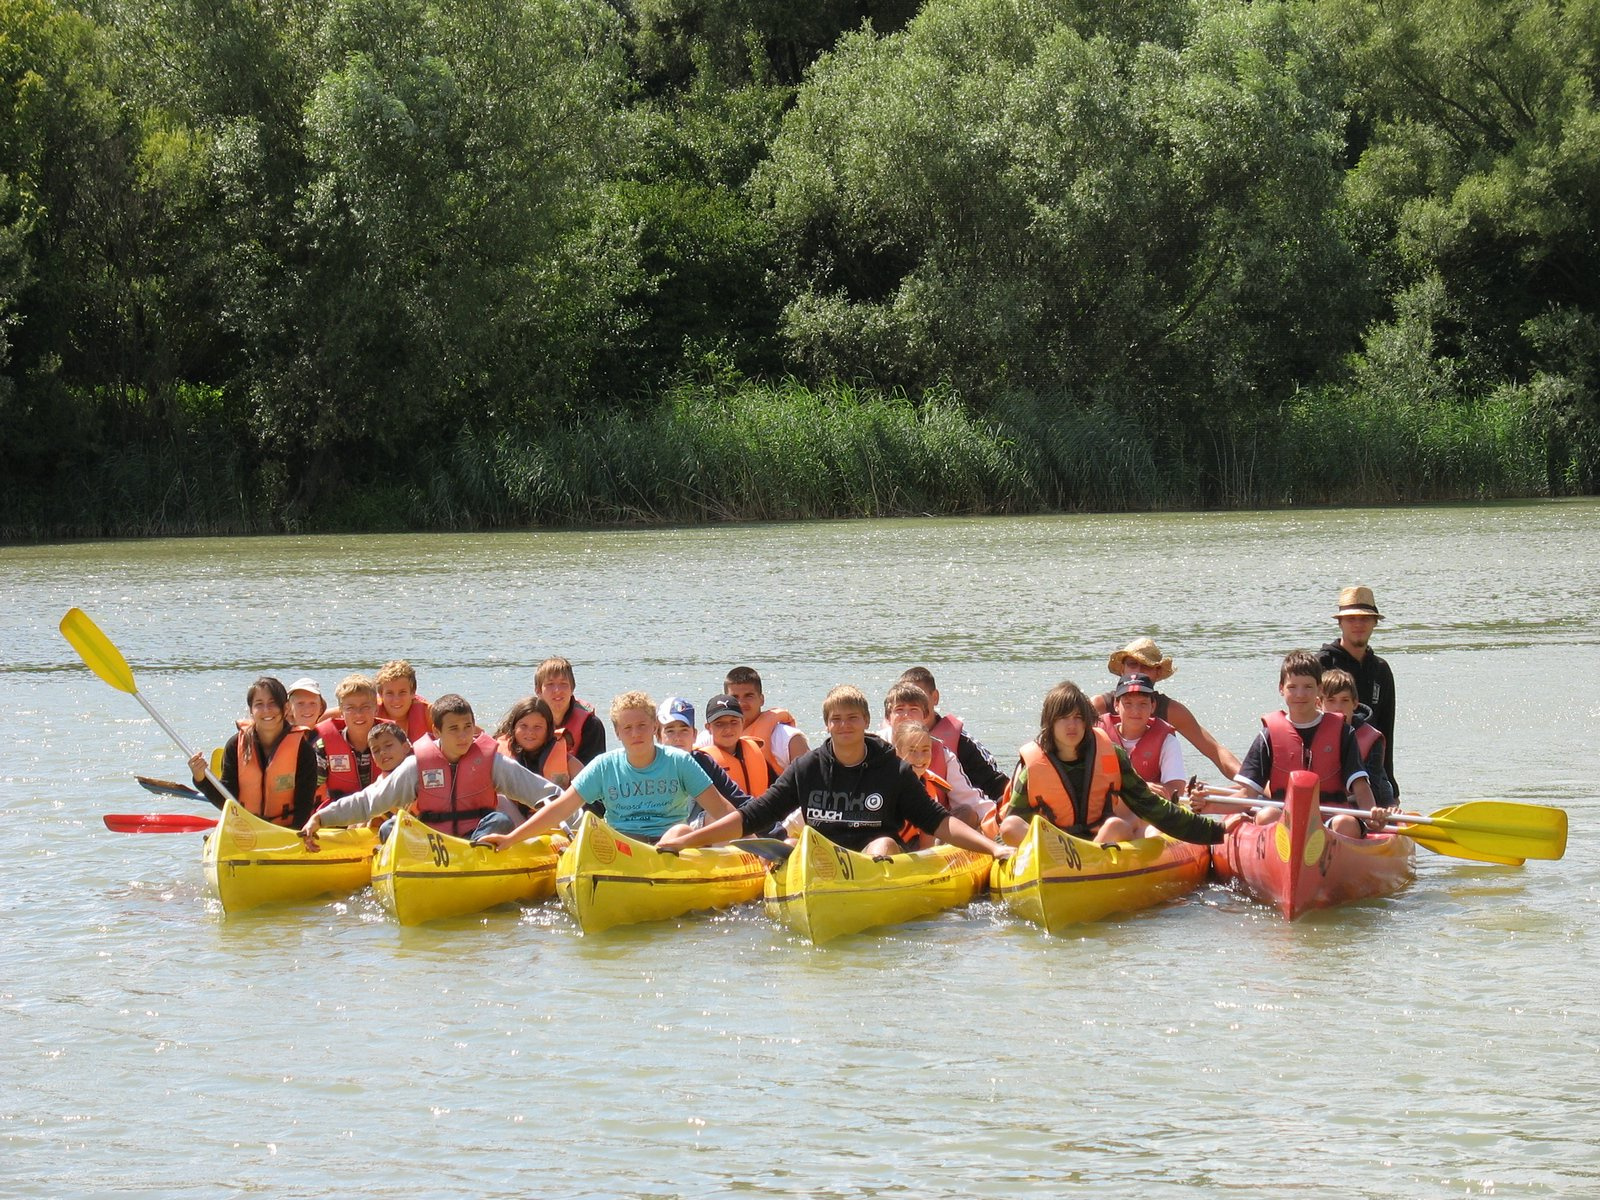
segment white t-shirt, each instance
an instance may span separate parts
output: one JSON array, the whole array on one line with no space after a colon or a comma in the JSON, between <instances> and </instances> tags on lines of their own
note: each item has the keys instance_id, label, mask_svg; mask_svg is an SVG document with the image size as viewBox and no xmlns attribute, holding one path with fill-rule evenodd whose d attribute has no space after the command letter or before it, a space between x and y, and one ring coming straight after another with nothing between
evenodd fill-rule
<instances>
[{"instance_id":1,"label":"white t-shirt","mask_svg":"<svg viewBox=\"0 0 1600 1200\"><path fill-rule=\"evenodd\" d=\"M1182 780L1186 778L1182 748L1179 737L1173 732L1166 737L1161 747L1159 760L1160 774L1157 782L1164 784L1176 780ZM1139 739L1129 740L1118 736L1123 747L1131 755Z\"/></svg>"}]
</instances>

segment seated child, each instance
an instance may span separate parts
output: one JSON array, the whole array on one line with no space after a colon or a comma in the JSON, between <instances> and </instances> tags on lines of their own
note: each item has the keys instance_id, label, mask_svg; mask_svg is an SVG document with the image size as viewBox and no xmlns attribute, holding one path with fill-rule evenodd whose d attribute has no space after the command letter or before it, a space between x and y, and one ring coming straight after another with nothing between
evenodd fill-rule
<instances>
[{"instance_id":1,"label":"seated child","mask_svg":"<svg viewBox=\"0 0 1600 1200\"><path fill-rule=\"evenodd\" d=\"M1036 812L1070 835L1104 844L1130 840L1142 834L1144 821L1177 839L1199 844L1214 844L1224 840L1224 823L1196 814L1153 792L1134 769L1126 751L1098 725L1093 703L1076 684L1065 680L1054 687L1044 698L1037 737L1020 748L1021 763L1012 779L1009 804L999 829L1001 839L1010 845L1020 845ZM1125 806L1128 815L1118 815L1118 805Z\"/></svg>"},{"instance_id":2,"label":"seated child","mask_svg":"<svg viewBox=\"0 0 1600 1200\"><path fill-rule=\"evenodd\" d=\"M1122 678L1114 692L1115 713L1101 715L1099 725L1123 746L1140 777L1158 794L1173 800L1180 800L1185 790L1183 750L1173 726L1155 716L1157 690L1149 677L1136 674Z\"/></svg>"},{"instance_id":3,"label":"seated child","mask_svg":"<svg viewBox=\"0 0 1600 1200\"><path fill-rule=\"evenodd\" d=\"M1371 722L1371 708L1359 702L1356 680L1348 672L1338 668L1325 668L1320 683L1321 708L1325 712L1336 712L1343 716L1354 732L1358 751L1367 773L1377 807L1388 809L1395 806L1394 792L1385 767L1386 748L1384 735Z\"/></svg>"},{"instance_id":4,"label":"seated child","mask_svg":"<svg viewBox=\"0 0 1600 1200\"><path fill-rule=\"evenodd\" d=\"M915 721L904 721L893 728L892 744L897 756L908 765L922 782L929 796L946 808L950 808L950 787L943 779L929 769L934 755L934 738L925 726ZM908 852L932 846L932 840L909 821L902 829L898 839Z\"/></svg>"},{"instance_id":5,"label":"seated child","mask_svg":"<svg viewBox=\"0 0 1600 1200\"><path fill-rule=\"evenodd\" d=\"M416 694L417 682L415 672L406 660L393 660L383 665L377 674L376 683L379 702L377 716L401 726L413 742L436 731L431 723L428 701Z\"/></svg>"},{"instance_id":6,"label":"seated child","mask_svg":"<svg viewBox=\"0 0 1600 1200\"><path fill-rule=\"evenodd\" d=\"M577 771L603 754L606 748L606 737L603 725L595 715L593 707L575 696L575 675L570 661L562 657L550 657L540 663L535 672L535 692L550 707L555 735L565 739L569 756L573 761L572 770Z\"/></svg>"},{"instance_id":7,"label":"seated child","mask_svg":"<svg viewBox=\"0 0 1600 1200\"><path fill-rule=\"evenodd\" d=\"M1316 654L1296 649L1285 656L1280 667L1279 690L1285 710L1262 715L1263 730L1256 736L1235 779L1246 795L1285 798L1291 772L1307 768L1320 776L1321 803L1344 806L1348 795L1361 810L1374 810L1374 796L1352 732L1338 713L1323 713L1319 707L1322 666ZM1336 814L1327 824L1330 829L1347 837L1362 838L1367 828L1380 831L1386 823L1383 809L1366 818ZM1199 809L1221 792L1199 786L1191 792L1191 800ZM1258 823L1269 824L1279 819L1281 808L1259 808L1255 818Z\"/></svg>"},{"instance_id":8,"label":"seated child","mask_svg":"<svg viewBox=\"0 0 1600 1200\"><path fill-rule=\"evenodd\" d=\"M316 681L307 676L295 681L288 690L290 705L291 725L313 730L326 712L326 705Z\"/></svg>"},{"instance_id":9,"label":"seated child","mask_svg":"<svg viewBox=\"0 0 1600 1200\"><path fill-rule=\"evenodd\" d=\"M658 711L659 737L663 745L688 752L706 773L715 789L733 806L747 802L751 797L710 752L695 747L697 732L695 725L695 711L691 702L681 697L672 697L662 702ZM703 811L697 804L692 807L691 825L702 819Z\"/></svg>"},{"instance_id":10,"label":"seated child","mask_svg":"<svg viewBox=\"0 0 1600 1200\"><path fill-rule=\"evenodd\" d=\"M697 803L710 816L719 817L736 811L713 787L707 774L688 752L655 743L658 721L657 706L646 693L632 690L613 699L609 716L622 747L602 754L583 768L560 796L510 832L479 839L500 849L551 829L584 806L603 804L606 822L623 835L652 843L668 835L688 831L692 805Z\"/></svg>"},{"instance_id":11,"label":"seated child","mask_svg":"<svg viewBox=\"0 0 1600 1200\"><path fill-rule=\"evenodd\" d=\"M351 794L374 782L376 772L369 743L370 733L378 716L379 704L376 684L365 675L353 674L341 681L336 690L338 711L329 710L317 727L319 779L326 799L338 799Z\"/></svg>"},{"instance_id":12,"label":"seated child","mask_svg":"<svg viewBox=\"0 0 1600 1200\"><path fill-rule=\"evenodd\" d=\"M990 752L967 731L962 718L953 714L939 714L940 695L931 671L927 667L915 666L904 671L897 682L914 684L924 691L931 707L932 724L928 726L930 733L955 757L968 780L992 801L998 803L1003 797L1009 780Z\"/></svg>"},{"instance_id":13,"label":"seated child","mask_svg":"<svg viewBox=\"0 0 1600 1200\"><path fill-rule=\"evenodd\" d=\"M554 718L546 702L538 696L530 696L517 701L506 714L494 732L499 751L562 788L570 784L573 768L566 739L555 736Z\"/></svg>"},{"instance_id":14,"label":"seated child","mask_svg":"<svg viewBox=\"0 0 1600 1200\"><path fill-rule=\"evenodd\" d=\"M875 856L893 855L905 849L898 838L908 820L921 832L970 851L1004 857L1011 852L961 821L930 796L912 769L897 758L891 746L867 732L871 710L864 693L851 685L832 688L823 702L823 719L829 736L822 745L796 759L763 794L725 816L707 823L702 829L673 834L661 844L670 850L712 844L766 829L785 815L799 809L806 824L840 847Z\"/></svg>"},{"instance_id":15,"label":"seated child","mask_svg":"<svg viewBox=\"0 0 1600 1200\"><path fill-rule=\"evenodd\" d=\"M941 742L936 739L932 747L931 769L936 776L947 783L948 793L947 805L952 813L975 828L980 828L991 813L995 811L995 803L969 781L956 756ZM891 687L884 701L885 725L878 734L888 740L892 738L894 728L903 723L914 722L931 731L934 720L933 706L927 694L917 684L901 681Z\"/></svg>"},{"instance_id":16,"label":"seated child","mask_svg":"<svg viewBox=\"0 0 1600 1200\"><path fill-rule=\"evenodd\" d=\"M344 826L366 822L376 814L406 806L429 827L453 836L481 840L485 833L510 829L520 814L512 804L513 800L533 810L559 793L554 785L498 752L494 739L479 732L471 705L459 695L447 694L432 703L430 719L439 732L417 740L412 757L402 760L391 773L355 793L331 802L302 826L301 835L309 849L317 850L316 833L321 826Z\"/></svg>"}]
</instances>

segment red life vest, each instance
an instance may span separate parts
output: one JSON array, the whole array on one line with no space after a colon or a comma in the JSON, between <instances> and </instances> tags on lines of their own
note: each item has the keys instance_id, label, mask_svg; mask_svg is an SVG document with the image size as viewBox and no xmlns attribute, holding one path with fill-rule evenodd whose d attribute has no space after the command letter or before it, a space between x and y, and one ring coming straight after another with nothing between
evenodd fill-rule
<instances>
[{"instance_id":1,"label":"red life vest","mask_svg":"<svg viewBox=\"0 0 1600 1200\"><path fill-rule=\"evenodd\" d=\"M773 732L778 725L796 725L795 718L785 709L769 709L763 711L754 719L746 723L741 736L755 740L759 744L773 776L781 774L785 764L780 764L769 747Z\"/></svg>"},{"instance_id":2,"label":"red life vest","mask_svg":"<svg viewBox=\"0 0 1600 1200\"><path fill-rule=\"evenodd\" d=\"M271 823L287 827L294 825L296 780L300 747L306 732L302 727L290 727L280 739L268 763L260 763L253 727L247 726L239 730L236 741L237 776L235 797L246 810Z\"/></svg>"},{"instance_id":3,"label":"red life vest","mask_svg":"<svg viewBox=\"0 0 1600 1200\"><path fill-rule=\"evenodd\" d=\"M322 740L328 764L326 784L326 794L329 799L337 799L354 793L362 788L358 769L356 752L345 736L345 724L342 718L331 718L321 722L316 729Z\"/></svg>"},{"instance_id":4,"label":"red life vest","mask_svg":"<svg viewBox=\"0 0 1600 1200\"><path fill-rule=\"evenodd\" d=\"M554 730L554 736L565 741L568 755L575 757L577 750L581 743L585 723L594 716L593 709L583 701L574 698L570 701L565 723Z\"/></svg>"},{"instance_id":5,"label":"red life vest","mask_svg":"<svg viewBox=\"0 0 1600 1200\"><path fill-rule=\"evenodd\" d=\"M1345 793L1341 749L1344 719L1339 713L1323 713L1316 728L1311 731L1310 752L1307 756L1305 740L1283 711L1264 714L1261 719L1267 734L1272 755L1268 792L1273 798L1282 799L1287 793L1291 772L1307 769L1318 775L1321 794L1324 798L1342 799Z\"/></svg>"},{"instance_id":6,"label":"red life vest","mask_svg":"<svg viewBox=\"0 0 1600 1200\"><path fill-rule=\"evenodd\" d=\"M424 736L415 745L418 785L413 811L424 823L439 831L459 837L469 837L483 817L498 810L498 799L493 783L493 764L498 748L493 736L480 733L460 760L452 764L446 760L437 740L432 736Z\"/></svg>"},{"instance_id":7,"label":"red life vest","mask_svg":"<svg viewBox=\"0 0 1600 1200\"><path fill-rule=\"evenodd\" d=\"M1133 766L1137 774L1148 783L1160 784L1165 782L1161 777L1161 753L1166 738L1175 732L1172 726L1159 718L1152 718L1149 727L1128 752ZM1121 744L1120 724L1111 712L1102 715L1099 721L1100 727Z\"/></svg>"},{"instance_id":8,"label":"red life vest","mask_svg":"<svg viewBox=\"0 0 1600 1200\"><path fill-rule=\"evenodd\" d=\"M1094 727L1094 759L1090 774L1085 819L1080 822L1069 791L1054 764L1036 742L1024 743L1019 752L1027 771L1027 806L1043 813L1051 822L1064 831L1082 830L1091 835L1112 815L1120 793L1122 770L1115 743L1101 728Z\"/></svg>"},{"instance_id":9,"label":"red life vest","mask_svg":"<svg viewBox=\"0 0 1600 1200\"><path fill-rule=\"evenodd\" d=\"M1380 746L1383 741L1383 734L1370 721L1359 726L1354 727L1353 731L1357 746L1363 765L1372 760L1373 747Z\"/></svg>"},{"instance_id":10,"label":"red life vest","mask_svg":"<svg viewBox=\"0 0 1600 1200\"><path fill-rule=\"evenodd\" d=\"M959 754L959 741L965 725L961 718L952 714L941 715L928 732L952 755Z\"/></svg>"},{"instance_id":11,"label":"red life vest","mask_svg":"<svg viewBox=\"0 0 1600 1200\"><path fill-rule=\"evenodd\" d=\"M433 733L429 711L429 702L414 693L411 705L408 709L403 725L409 740L415 743L423 737ZM389 714L380 699L377 712L379 720L387 720L397 724L402 723Z\"/></svg>"},{"instance_id":12,"label":"red life vest","mask_svg":"<svg viewBox=\"0 0 1600 1200\"><path fill-rule=\"evenodd\" d=\"M705 748L705 752L727 772L732 780L752 796L760 796L771 785L772 773L761 741L751 737L742 735L738 740L738 754L727 752L713 744Z\"/></svg>"}]
</instances>

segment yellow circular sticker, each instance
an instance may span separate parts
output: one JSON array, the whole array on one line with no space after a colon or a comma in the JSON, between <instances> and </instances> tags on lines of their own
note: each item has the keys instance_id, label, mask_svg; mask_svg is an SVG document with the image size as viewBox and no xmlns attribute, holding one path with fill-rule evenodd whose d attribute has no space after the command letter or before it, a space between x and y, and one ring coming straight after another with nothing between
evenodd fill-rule
<instances>
[{"instance_id":1,"label":"yellow circular sticker","mask_svg":"<svg viewBox=\"0 0 1600 1200\"><path fill-rule=\"evenodd\" d=\"M615 859L617 851L617 844L614 838L607 836L597 836L590 839L591 845L591 851L594 859L602 865L610 865Z\"/></svg>"},{"instance_id":2,"label":"yellow circular sticker","mask_svg":"<svg viewBox=\"0 0 1600 1200\"><path fill-rule=\"evenodd\" d=\"M1285 822L1281 820L1275 824L1274 846L1280 861L1287 863L1291 855L1291 843L1290 832Z\"/></svg>"},{"instance_id":3,"label":"yellow circular sticker","mask_svg":"<svg viewBox=\"0 0 1600 1200\"><path fill-rule=\"evenodd\" d=\"M1311 830L1307 837L1303 851L1303 861L1306 866L1314 866L1320 858L1326 843L1326 835L1320 826Z\"/></svg>"}]
</instances>

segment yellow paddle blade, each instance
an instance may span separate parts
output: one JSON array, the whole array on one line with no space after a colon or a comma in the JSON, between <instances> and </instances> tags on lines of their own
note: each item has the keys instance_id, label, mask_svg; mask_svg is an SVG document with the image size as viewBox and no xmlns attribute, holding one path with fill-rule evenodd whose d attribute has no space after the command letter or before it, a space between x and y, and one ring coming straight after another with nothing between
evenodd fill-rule
<instances>
[{"instance_id":1,"label":"yellow paddle blade","mask_svg":"<svg viewBox=\"0 0 1600 1200\"><path fill-rule=\"evenodd\" d=\"M220 777L223 769L224 753L224 747L218 747L213 749L210 760L211 769L214 775Z\"/></svg>"},{"instance_id":2,"label":"yellow paddle blade","mask_svg":"<svg viewBox=\"0 0 1600 1200\"><path fill-rule=\"evenodd\" d=\"M1522 858L1497 855L1468 850L1455 842L1448 833L1425 826L1409 826L1403 832L1423 848L1441 855L1469 861L1520 866L1526 861Z\"/></svg>"},{"instance_id":3,"label":"yellow paddle blade","mask_svg":"<svg viewBox=\"0 0 1600 1200\"><path fill-rule=\"evenodd\" d=\"M1564 855L1567 840L1568 820L1564 809L1510 802L1478 801L1456 805L1420 820L1413 828L1425 838L1440 842L1440 834L1454 844L1479 856L1490 855L1489 861L1514 858L1556 860Z\"/></svg>"},{"instance_id":4,"label":"yellow paddle blade","mask_svg":"<svg viewBox=\"0 0 1600 1200\"><path fill-rule=\"evenodd\" d=\"M60 622L60 631L90 669L112 687L129 694L137 694L137 688L133 674L122 654L91 619L79 608L74 607L67 612Z\"/></svg>"}]
</instances>

